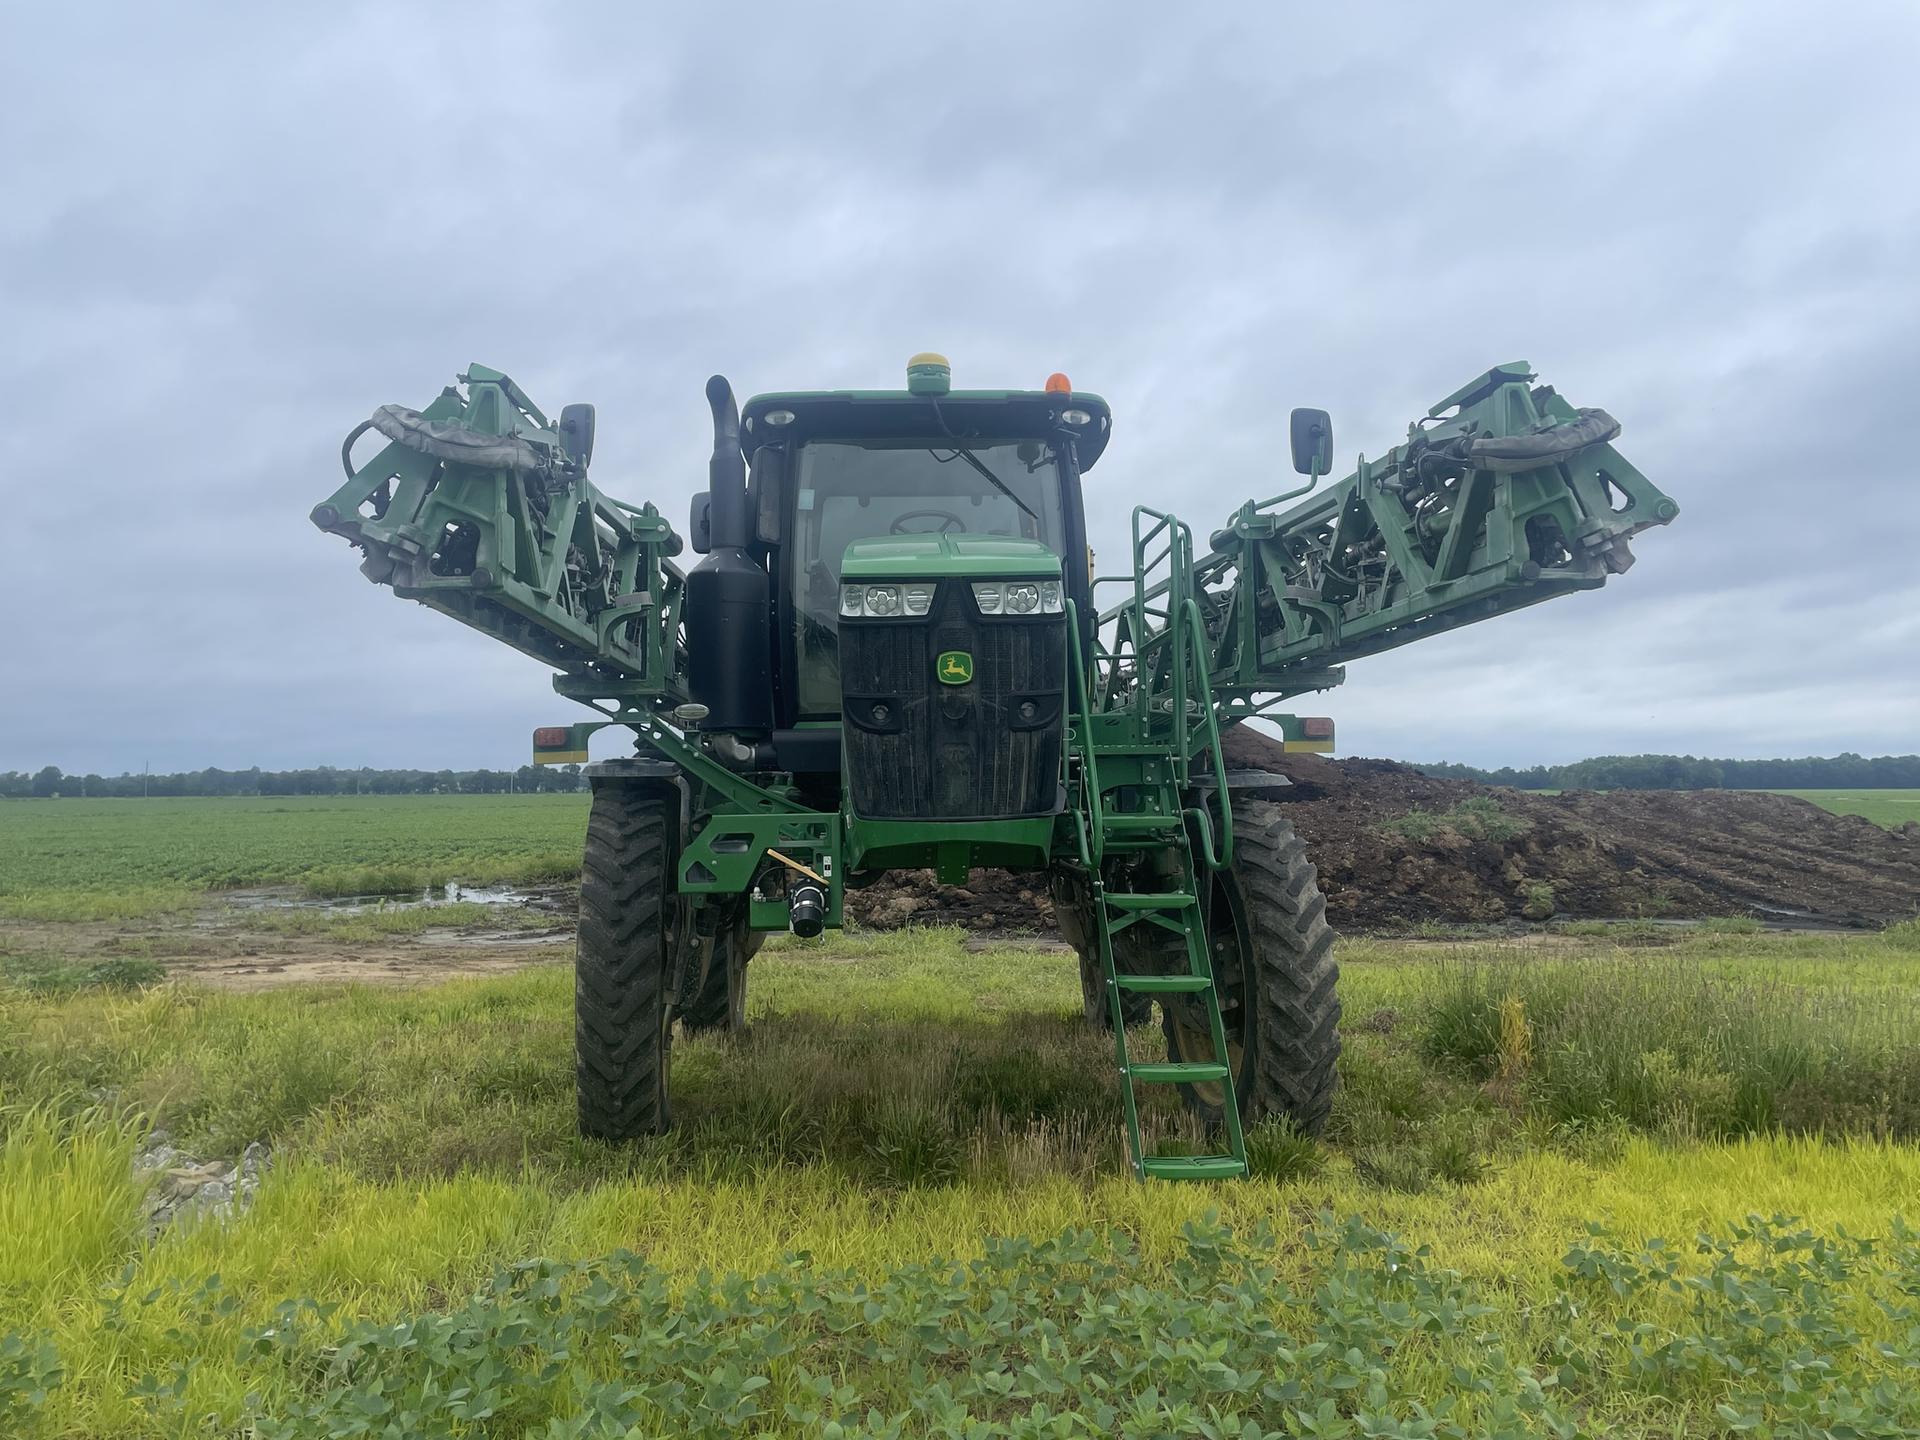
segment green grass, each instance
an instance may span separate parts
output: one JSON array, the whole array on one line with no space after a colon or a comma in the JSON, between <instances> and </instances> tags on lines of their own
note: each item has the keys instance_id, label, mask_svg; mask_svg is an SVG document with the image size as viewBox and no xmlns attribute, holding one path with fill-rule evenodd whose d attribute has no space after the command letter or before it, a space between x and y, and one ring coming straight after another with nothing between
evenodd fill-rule
<instances>
[{"instance_id":1,"label":"green grass","mask_svg":"<svg viewBox=\"0 0 1920 1440\"><path fill-rule=\"evenodd\" d=\"M676 1132L630 1150L579 1141L571 1129L570 976L563 966L413 990L310 986L243 995L165 984L132 991L0 985L0 1434L326 1435L402 1402L426 1407L410 1434L778 1432L864 1434L870 1408L905 1434L1049 1434L1032 1408L1085 1410L1083 1433L1191 1434L1180 1405L1298 1431L1297 1410L1338 1420L1450 1403L1468 1433L1542 1433L1569 1414L1594 1434L1718 1434L1752 1414L1837 1428L1847 1402L1891 1433L1920 1420L1896 1379L1913 1357L1912 1250L1893 1223L1920 1187L1896 1078L1916 1055L1920 925L1873 937L1693 932L1654 952L1574 935L1564 962L1519 945L1348 943L1346 1083L1324 1142L1261 1126L1250 1138L1256 1178L1225 1186L1138 1185L1123 1176L1110 1048L1081 1027L1072 960L1019 948L967 953L957 932L909 932L774 946L755 959L749 1034L675 1044ZM251 1213L143 1238L129 1157L154 1122L201 1156L268 1141L276 1162ZM447 1421L450 1387L488 1396L488 1424ZM1149 1125L1168 1143L1198 1140L1170 1108L1152 1106ZM1778 1212L1804 1219L1735 1236L1726 1223ZM948 1405L966 1406L986 1430L942 1430ZM46 1382L62 1372L41 1406L5 1400ZM1829 1104L1793 1111L1809 1076ZM1840 1232L1886 1240L1870 1254Z\"/></svg>"},{"instance_id":2,"label":"green grass","mask_svg":"<svg viewBox=\"0 0 1920 1440\"><path fill-rule=\"evenodd\" d=\"M1767 792L1800 797L1837 814L1859 815L1889 828L1895 828L1909 821L1920 821L1920 789L1784 789Z\"/></svg>"},{"instance_id":3,"label":"green grass","mask_svg":"<svg viewBox=\"0 0 1920 1440\"><path fill-rule=\"evenodd\" d=\"M450 882L521 884L575 878L587 809L584 795L546 796L278 797L221 799L61 800L0 806L0 918L76 921L139 918L193 909L210 890L273 885L295 885L316 896L409 893Z\"/></svg>"},{"instance_id":4,"label":"green grass","mask_svg":"<svg viewBox=\"0 0 1920 1440\"><path fill-rule=\"evenodd\" d=\"M1496 1082L1533 1116L1550 1125L1586 1127L1616 1123L1682 1140L1787 1131L1875 1133L1904 1140L1920 1139L1920 1047L1912 1035L1913 991L1803 984L1787 969L1730 974L1693 956L1662 951L1648 956L1602 960L1469 962L1448 967L1425 1017L1424 1043L1429 1057L1463 1064L1478 1080Z\"/></svg>"}]
</instances>

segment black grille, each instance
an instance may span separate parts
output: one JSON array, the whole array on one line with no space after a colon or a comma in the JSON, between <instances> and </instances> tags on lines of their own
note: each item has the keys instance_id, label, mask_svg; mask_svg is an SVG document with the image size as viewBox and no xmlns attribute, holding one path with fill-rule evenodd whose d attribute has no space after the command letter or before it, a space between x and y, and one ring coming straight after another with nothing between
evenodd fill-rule
<instances>
[{"instance_id":1,"label":"black grille","mask_svg":"<svg viewBox=\"0 0 1920 1440\"><path fill-rule=\"evenodd\" d=\"M942 580L928 617L840 621L840 656L848 782L854 813L869 818L977 819L1049 814L1058 808L1066 665L1064 616L981 617L965 580ZM934 675L937 659L952 650L972 656L974 678L967 684L945 685Z\"/></svg>"}]
</instances>

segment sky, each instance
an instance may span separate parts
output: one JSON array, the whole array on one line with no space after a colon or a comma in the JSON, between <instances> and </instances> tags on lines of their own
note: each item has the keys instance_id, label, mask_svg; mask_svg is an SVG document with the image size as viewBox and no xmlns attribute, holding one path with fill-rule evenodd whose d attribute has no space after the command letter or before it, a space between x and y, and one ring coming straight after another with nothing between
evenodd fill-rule
<instances>
[{"instance_id":1,"label":"sky","mask_svg":"<svg viewBox=\"0 0 1920 1440\"><path fill-rule=\"evenodd\" d=\"M1920 482L1909 444L1920 376L1920 8L1908 3L1146 6L1022 6L9 6L0 23L0 682L0 769L518 765L532 726L579 717L534 662L360 579L354 552L305 517L338 484L340 439L382 402L423 405L472 360L505 369L550 412L575 399L597 403L596 481L679 520L706 477L705 377L725 372L738 392L900 385L909 354L946 352L959 387L1036 387L1055 369L1112 403L1115 438L1088 482L1095 548L1118 557L1133 504L1173 505L1204 536L1244 499L1284 489L1287 410L1328 408L1340 458L1384 452L1428 406L1492 364L1525 359L1575 404L1604 406L1625 424L1617 447L1683 507L1677 523L1637 538L1638 566L1606 587L1352 664L1344 688L1299 703L1338 718L1343 753L1502 765L1651 750L1729 756L1920 749Z\"/></svg>"}]
</instances>

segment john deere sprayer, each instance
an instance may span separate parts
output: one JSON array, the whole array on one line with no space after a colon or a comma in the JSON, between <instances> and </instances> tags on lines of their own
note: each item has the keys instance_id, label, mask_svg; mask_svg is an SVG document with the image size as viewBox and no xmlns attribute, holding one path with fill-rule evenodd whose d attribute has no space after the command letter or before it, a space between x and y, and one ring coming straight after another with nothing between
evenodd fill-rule
<instances>
[{"instance_id":1,"label":"john deere sprayer","mask_svg":"<svg viewBox=\"0 0 1920 1440\"><path fill-rule=\"evenodd\" d=\"M578 1116L584 1133L623 1140L667 1127L672 1030L741 1026L748 962L765 933L840 926L848 892L891 870L926 868L957 884L976 866L1047 872L1062 928L1079 953L1088 1020L1111 1031L1133 1167L1142 1176L1201 1178L1244 1174L1243 1124L1272 1115L1317 1132L1333 1100L1339 1047L1337 969L1314 869L1286 816L1287 778L1227 766L1221 731L1260 714L1292 749L1331 750L1332 721L1275 712L1288 698L1340 684L1343 662L1602 583L1630 566L1629 538L1678 512L1611 444L1620 427L1602 410L1575 408L1518 363L1480 374L1410 425L1403 441L1333 484L1331 422L1317 409L1291 412L1293 491L1242 506L1202 542L1169 512L1134 507L1128 564L1094 575L1082 479L1108 449L1110 407L1056 374L1039 390L955 390L941 356L912 360L905 390L776 393L738 405L725 378L707 383L714 438L708 490L696 498L685 542L653 506L615 501L591 480L594 409L572 404L551 419L505 374L476 364L422 411L383 406L342 447L348 481L312 512L313 523L364 550L364 574L555 668L554 688L600 718L535 731L536 760L583 761L596 728L626 726L635 752L588 765L592 796L580 896L576 987ZM1214 1156L1145 1155L1136 1092L1172 1084L1219 1138ZM1157 1006L1166 1055L1134 1057Z\"/></svg>"}]
</instances>

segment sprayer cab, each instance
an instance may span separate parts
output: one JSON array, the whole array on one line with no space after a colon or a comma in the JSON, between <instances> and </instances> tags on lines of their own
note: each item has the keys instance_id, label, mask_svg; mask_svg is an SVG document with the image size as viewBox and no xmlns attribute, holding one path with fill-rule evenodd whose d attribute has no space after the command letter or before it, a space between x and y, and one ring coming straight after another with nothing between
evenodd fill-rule
<instances>
[{"instance_id":1,"label":"sprayer cab","mask_svg":"<svg viewBox=\"0 0 1920 1440\"><path fill-rule=\"evenodd\" d=\"M1112 423L1108 405L1055 377L1051 388L1032 391L954 391L945 359L922 354L911 361L904 391L789 392L754 397L733 425L724 380L709 383L716 433L710 488L692 504L692 547L706 556L688 576L689 691L703 732L729 732L728 749L766 767L806 776L841 775L856 813L898 817L988 818L1055 813L1064 709L1067 601L1092 614L1081 476L1103 453ZM760 634L747 619L757 604Z\"/></svg>"}]
</instances>

